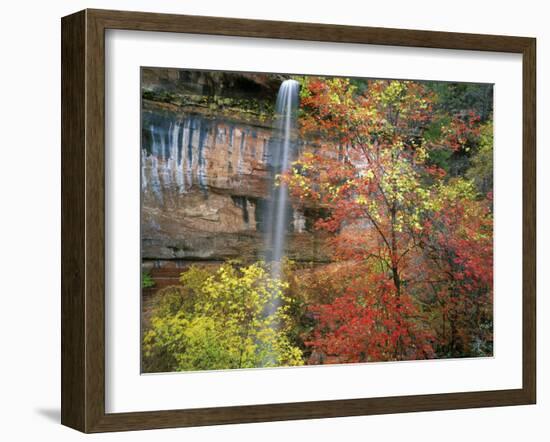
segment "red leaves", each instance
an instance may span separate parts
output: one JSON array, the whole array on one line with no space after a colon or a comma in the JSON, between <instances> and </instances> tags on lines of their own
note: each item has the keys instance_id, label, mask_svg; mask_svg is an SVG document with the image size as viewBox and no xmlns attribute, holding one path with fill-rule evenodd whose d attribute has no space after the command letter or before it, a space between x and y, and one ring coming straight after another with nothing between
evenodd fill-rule
<instances>
[{"instance_id":1,"label":"red leaves","mask_svg":"<svg viewBox=\"0 0 550 442\"><path fill-rule=\"evenodd\" d=\"M433 336L424 329L418 320L419 313L408 296L398 297L393 287L385 282L385 275L375 274L368 278L357 279L350 290L330 304L312 306L311 310L318 322L311 338L305 343L317 352L328 356L338 356L341 362L357 362L429 358L434 356L432 345Z\"/></svg>"},{"instance_id":2,"label":"red leaves","mask_svg":"<svg viewBox=\"0 0 550 442\"><path fill-rule=\"evenodd\" d=\"M437 250L444 251L450 257L449 270L455 280L469 280L471 286L477 286L481 289L492 289L493 271L493 220L489 201L484 202L462 198L456 198L453 202L434 215L434 223L437 227L431 230L440 230L439 234L433 237L438 238L438 243L433 245Z\"/></svg>"},{"instance_id":3,"label":"red leaves","mask_svg":"<svg viewBox=\"0 0 550 442\"><path fill-rule=\"evenodd\" d=\"M425 169L426 173L430 175L434 178L436 179L440 179L445 178L446 174L445 170L439 167L434 165L429 165L431 166L426 166Z\"/></svg>"},{"instance_id":4,"label":"red leaves","mask_svg":"<svg viewBox=\"0 0 550 442\"><path fill-rule=\"evenodd\" d=\"M493 339L480 329L481 318L492 318L493 266L493 243L491 203L490 199L481 201L460 197L455 197L434 214L430 227L426 232L426 250L430 258L424 261L425 272L438 282L431 287L437 292L439 307L432 310L432 314L440 321L440 330L439 345L448 348L459 348L463 351L470 351L480 335L487 339Z\"/></svg>"},{"instance_id":5,"label":"red leaves","mask_svg":"<svg viewBox=\"0 0 550 442\"><path fill-rule=\"evenodd\" d=\"M471 143L479 137L481 132L479 123L481 118L472 111L471 111L466 114L454 116L449 126L444 128L442 143L448 146L454 151L458 151L467 147L469 143Z\"/></svg>"}]
</instances>

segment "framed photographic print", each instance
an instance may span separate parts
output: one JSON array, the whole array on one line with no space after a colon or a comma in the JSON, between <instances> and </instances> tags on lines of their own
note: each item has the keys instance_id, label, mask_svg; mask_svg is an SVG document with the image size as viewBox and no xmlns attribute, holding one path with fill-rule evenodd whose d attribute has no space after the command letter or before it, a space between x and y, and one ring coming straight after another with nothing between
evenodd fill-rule
<instances>
[{"instance_id":1,"label":"framed photographic print","mask_svg":"<svg viewBox=\"0 0 550 442\"><path fill-rule=\"evenodd\" d=\"M85 432L96 432L529 404L536 399L535 300L535 39L529 38L95 10L85 10L62 19L62 423Z\"/></svg>"}]
</instances>

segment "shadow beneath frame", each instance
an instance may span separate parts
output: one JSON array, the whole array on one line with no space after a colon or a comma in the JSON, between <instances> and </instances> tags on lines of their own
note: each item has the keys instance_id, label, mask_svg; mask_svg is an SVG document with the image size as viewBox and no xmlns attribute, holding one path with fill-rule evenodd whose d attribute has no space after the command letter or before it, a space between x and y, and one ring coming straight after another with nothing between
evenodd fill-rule
<instances>
[{"instance_id":1,"label":"shadow beneath frame","mask_svg":"<svg viewBox=\"0 0 550 442\"><path fill-rule=\"evenodd\" d=\"M61 413L59 408L38 408L40 409L35 409L36 414L37 414L52 422L59 423L60 423L61 419Z\"/></svg>"}]
</instances>

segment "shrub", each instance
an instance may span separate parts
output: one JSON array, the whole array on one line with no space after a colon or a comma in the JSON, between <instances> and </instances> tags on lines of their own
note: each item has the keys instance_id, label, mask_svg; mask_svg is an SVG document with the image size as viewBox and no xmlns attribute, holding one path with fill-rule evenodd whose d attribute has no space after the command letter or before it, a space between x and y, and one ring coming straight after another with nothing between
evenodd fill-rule
<instances>
[{"instance_id":1,"label":"shrub","mask_svg":"<svg viewBox=\"0 0 550 442\"><path fill-rule=\"evenodd\" d=\"M142 284L142 288L151 288L155 286L155 282L152 278L149 272L142 272L141 278Z\"/></svg>"},{"instance_id":2,"label":"shrub","mask_svg":"<svg viewBox=\"0 0 550 442\"><path fill-rule=\"evenodd\" d=\"M286 365L303 365L302 351L292 344L289 338L291 323L288 313L291 301L283 294L287 284L270 277L268 269L262 262L242 267L235 263L225 263L215 273L195 266L182 274L180 280L183 290L173 290L159 301L152 314L151 327L144 335L144 354L146 361L145 367L153 371L206 370L238 368L268 367Z\"/></svg>"}]
</instances>

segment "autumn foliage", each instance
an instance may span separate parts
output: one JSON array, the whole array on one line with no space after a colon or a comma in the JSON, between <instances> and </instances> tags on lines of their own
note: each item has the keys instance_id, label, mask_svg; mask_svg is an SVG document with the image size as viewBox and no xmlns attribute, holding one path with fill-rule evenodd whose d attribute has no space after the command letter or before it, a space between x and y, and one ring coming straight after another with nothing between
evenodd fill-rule
<instances>
[{"instance_id":1,"label":"autumn foliage","mask_svg":"<svg viewBox=\"0 0 550 442\"><path fill-rule=\"evenodd\" d=\"M286 220L287 256L280 261L258 252L234 259L193 265L183 270L178 284L158 290L143 326L143 369L147 372L290 366L488 356L493 355L493 137L491 87L487 85L391 80L374 80L294 76L300 83L300 105L296 122L288 130L297 145L288 170L269 170L269 186L282 186L281 210L302 216ZM271 197L266 193L246 199L246 239L256 239L260 250L263 232L259 227L264 203ZM247 210L253 200L256 231ZM268 167L262 163L250 173L266 173ZM155 283L146 272L143 277L144 288ZM300 247L312 243L313 253L300 253ZM215 207L212 213L233 208Z\"/></svg>"},{"instance_id":2,"label":"autumn foliage","mask_svg":"<svg viewBox=\"0 0 550 442\"><path fill-rule=\"evenodd\" d=\"M314 209L323 214L315 221L315 228L331 233L329 241L334 261L344 263L348 271L341 272L342 281L329 302L312 304L307 308L316 322L305 338L305 345L312 351L312 362L360 362L467 356L492 354L492 222L492 195L480 192L473 181L456 174L437 159L458 155L468 156L479 143L484 124L475 112L467 110L450 115L439 108L437 95L420 82L371 80L362 92L349 79L302 78L300 128L302 138L312 140L282 179L283 185L288 185L295 208Z\"/></svg>"}]
</instances>

